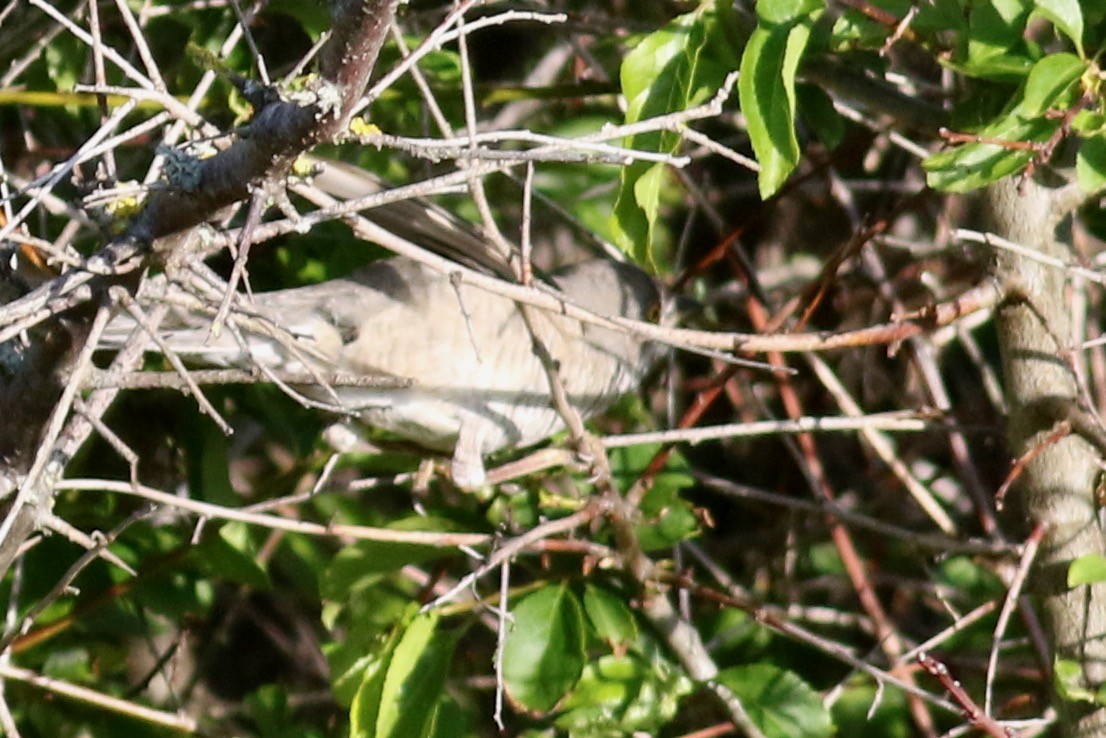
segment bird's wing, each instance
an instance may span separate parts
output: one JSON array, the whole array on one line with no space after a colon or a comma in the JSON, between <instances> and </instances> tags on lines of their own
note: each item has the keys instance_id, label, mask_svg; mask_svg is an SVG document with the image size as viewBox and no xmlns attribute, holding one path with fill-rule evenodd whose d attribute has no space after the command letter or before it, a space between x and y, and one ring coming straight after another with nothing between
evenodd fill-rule
<instances>
[{"instance_id":1,"label":"bird's wing","mask_svg":"<svg viewBox=\"0 0 1106 738\"><path fill-rule=\"evenodd\" d=\"M514 274L505 254L479 232L477 227L424 198L412 198L381 205L364 211L363 216L393 233L428 250L480 271L510 278ZM312 183L328 195L343 200L355 199L383 191L387 187L376 175L344 162L316 159L310 159L319 171L312 177Z\"/></svg>"}]
</instances>

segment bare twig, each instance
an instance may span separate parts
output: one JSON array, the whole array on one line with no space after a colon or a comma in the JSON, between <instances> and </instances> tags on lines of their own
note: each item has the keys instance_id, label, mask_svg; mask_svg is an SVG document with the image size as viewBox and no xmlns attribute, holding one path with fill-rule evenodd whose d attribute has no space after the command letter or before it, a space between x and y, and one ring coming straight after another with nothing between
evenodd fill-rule
<instances>
[{"instance_id":1,"label":"bare twig","mask_svg":"<svg viewBox=\"0 0 1106 738\"><path fill-rule=\"evenodd\" d=\"M32 686L51 694L69 699L110 712L130 717L150 725L194 735L199 727L195 719L188 716L154 709L62 680L38 674L31 670L0 662L0 678Z\"/></svg>"},{"instance_id":2,"label":"bare twig","mask_svg":"<svg viewBox=\"0 0 1106 738\"><path fill-rule=\"evenodd\" d=\"M965 712L968 718L976 728L995 738L1013 738L1017 735L1012 728L1002 726L989 716L986 711L980 708L958 681L953 678L944 664L926 653L920 653L917 660L930 674L936 678Z\"/></svg>"},{"instance_id":3,"label":"bare twig","mask_svg":"<svg viewBox=\"0 0 1106 738\"><path fill-rule=\"evenodd\" d=\"M57 482L55 488L90 491L106 491L138 497L174 509L178 509L210 519L237 521L257 526L307 535L414 544L438 547L474 546L486 544L491 538L486 534L408 531L335 523L325 525L235 509L182 497L140 485L135 486L111 480L91 480L68 479Z\"/></svg>"}]
</instances>

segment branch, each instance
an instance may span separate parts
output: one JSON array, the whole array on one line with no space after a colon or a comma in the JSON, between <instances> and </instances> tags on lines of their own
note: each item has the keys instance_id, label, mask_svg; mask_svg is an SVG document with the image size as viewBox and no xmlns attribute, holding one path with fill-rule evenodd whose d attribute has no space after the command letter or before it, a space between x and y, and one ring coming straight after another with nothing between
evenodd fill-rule
<instances>
[{"instance_id":1,"label":"branch","mask_svg":"<svg viewBox=\"0 0 1106 738\"><path fill-rule=\"evenodd\" d=\"M1094 492L1102 457L1081 433L1056 434L1057 420L1078 415L1079 407L1094 407L1068 357L1083 340L1073 329L1071 290L1077 289L1052 263L1068 261L1067 248L1056 241L1055 229L1071 207L1071 188L1028 178L1008 178L989 187L985 195L991 231L1022 246L1021 250L1001 249L996 253L992 272L1010 298L995 312L1009 409L1007 432L1012 453L1022 460L1015 488L1030 524L1045 531L1034 568L1033 587L1041 601L1054 658L1071 659L1081 664L1085 686L1093 692L1106 682L1106 585L1101 583L1069 588L1066 575L1071 562L1082 555L1105 555L1104 532ZM1067 735L1100 735L1106 728L1106 708L1060 699L1055 702Z\"/></svg>"},{"instance_id":2,"label":"branch","mask_svg":"<svg viewBox=\"0 0 1106 738\"><path fill-rule=\"evenodd\" d=\"M255 106L255 116L231 145L211 158L202 160L179 155L172 161L176 166L166 185L152 192L141 211L123 233L86 262L84 271L75 270L48 282L0 310L0 345L42 321L56 321L64 311L77 328L71 331L75 350L83 344L80 328L90 322L95 311L83 304L113 285L122 285L132 292L137 289L143 266L153 258L172 259L174 250L188 245L190 238L165 239L212 219L223 209L249 197L252 188L282 180L296 158L319 142L335 140L345 129L353 109L364 90L399 0L346 0L333 4L333 34L323 49L320 81L307 92L284 96L243 83L243 91ZM69 406L43 402L22 409L33 414L23 420L19 436L12 441L0 439L4 465L21 463L3 476L16 478L35 458L34 466L22 482L19 496L0 528L0 577L39 521L39 511L48 509L53 492L51 480L61 476L71 456L93 430L93 422L79 415L61 432ZM24 362L20 371L30 371L29 381L52 376L69 352L56 350L49 361ZM42 429L52 414L55 423L48 439L36 452ZM114 390L103 390L101 405L88 404L102 412L114 396Z\"/></svg>"}]
</instances>

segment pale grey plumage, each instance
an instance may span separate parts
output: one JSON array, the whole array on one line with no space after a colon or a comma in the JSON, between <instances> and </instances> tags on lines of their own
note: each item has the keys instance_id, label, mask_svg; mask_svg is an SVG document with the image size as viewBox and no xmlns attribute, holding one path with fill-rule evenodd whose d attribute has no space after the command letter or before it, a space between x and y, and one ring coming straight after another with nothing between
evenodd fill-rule
<instances>
[{"instance_id":1,"label":"pale grey plumage","mask_svg":"<svg viewBox=\"0 0 1106 738\"><path fill-rule=\"evenodd\" d=\"M564 427L552 405L547 373L532 349L532 337L515 302L476 287L452 282L448 276L407 258L397 257L374 262L348 277L313 286L253 295L253 308L268 322L298 338L299 351L244 324L245 346L229 331L212 340L209 316L177 316L181 324L165 326L169 348L212 364L228 366L259 364L296 373L311 368L326 372L385 375L413 380L407 389L313 386L303 391L327 403L337 398L370 425L395 433L430 449L453 453L452 476L461 487L479 487L484 481L483 456L498 450L532 445ZM535 333L560 365L560 376L572 405L587 418L637 386L652 365L658 347L625 333L533 309ZM501 276L514 274L505 257L473 227L433 204L418 199L391 203L368 210L364 215L390 230L452 260ZM601 315L646 319L662 304L656 283L636 266L592 259L554 274L550 280L574 302ZM332 198L349 199L379 191L381 185L374 175L344 163L316 161L315 186Z\"/></svg>"},{"instance_id":2,"label":"pale grey plumage","mask_svg":"<svg viewBox=\"0 0 1106 738\"><path fill-rule=\"evenodd\" d=\"M453 453L452 475L458 484L469 489L484 482L483 456L498 450L532 445L563 428L563 421L551 404L548 375L533 350L531 336L516 302L476 287L452 282L449 277L405 257L379 260L346 278L311 286L254 295L253 305L260 316L300 338L305 351L293 352L270 337L247 333L248 356L239 341L227 333L211 341L199 316L189 321L192 327L165 331L169 347L217 365L235 366L256 363L293 371L303 370L304 357L319 370L364 374L383 374L413 379L414 385L407 389L336 388L343 405L355 410L365 423L397 434L430 449ZM600 412L621 395L637 387L653 362L657 347L627 333L533 309L535 333L555 359L570 402L585 418ZM657 285L636 266L592 259L554 274L550 280L574 302L602 315L647 319L661 305ZM318 387L305 390L319 399L333 400L329 390Z\"/></svg>"}]
</instances>

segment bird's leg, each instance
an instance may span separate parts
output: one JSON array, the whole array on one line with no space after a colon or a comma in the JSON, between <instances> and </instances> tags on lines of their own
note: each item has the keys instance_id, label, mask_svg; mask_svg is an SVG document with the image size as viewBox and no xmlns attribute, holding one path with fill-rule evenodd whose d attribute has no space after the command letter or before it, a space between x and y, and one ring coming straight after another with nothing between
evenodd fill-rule
<instances>
[{"instance_id":1,"label":"bird's leg","mask_svg":"<svg viewBox=\"0 0 1106 738\"><path fill-rule=\"evenodd\" d=\"M426 514L419 500L428 494L431 479L434 475L436 463L434 459L425 456L420 462L414 477L412 484L412 493L414 497L416 506L416 511L420 514Z\"/></svg>"},{"instance_id":2,"label":"bird's leg","mask_svg":"<svg viewBox=\"0 0 1106 738\"><path fill-rule=\"evenodd\" d=\"M486 484L486 474L482 454L483 441L487 426L483 420L469 415L462 420L450 467L450 475L454 483L463 490L470 491L479 489Z\"/></svg>"}]
</instances>

